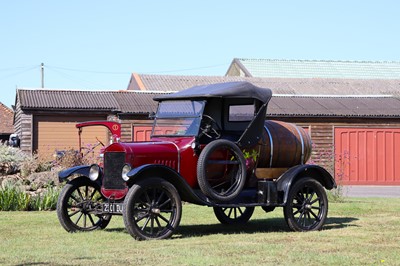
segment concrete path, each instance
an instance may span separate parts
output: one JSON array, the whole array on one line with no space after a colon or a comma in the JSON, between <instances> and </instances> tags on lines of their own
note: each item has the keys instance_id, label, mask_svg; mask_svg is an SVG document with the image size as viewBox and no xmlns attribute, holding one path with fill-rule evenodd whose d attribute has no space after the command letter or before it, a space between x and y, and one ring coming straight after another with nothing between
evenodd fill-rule
<instances>
[{"instance_id":1,"label":"concrete path","mask_svg":"<svg viewBox=\"0 0 400 266\"><path fill-rule=\"evenodd\" d=\"M356 185L358 186L343 186L343 195L349 197L375 197L396 198L400 198L400 186L360 186Z\"/></svg>"}]
</instances>

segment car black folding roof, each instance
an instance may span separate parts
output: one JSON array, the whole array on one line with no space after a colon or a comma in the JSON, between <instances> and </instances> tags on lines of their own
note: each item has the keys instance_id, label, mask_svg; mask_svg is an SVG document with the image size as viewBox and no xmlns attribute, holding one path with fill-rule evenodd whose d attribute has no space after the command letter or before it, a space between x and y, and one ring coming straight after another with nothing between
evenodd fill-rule
<instances>
[{"instance_id":1,"label":"car black folding roof","mask_svg":"<svg viewBox=\"0 0 400 266\"><path fill-rule=\"evenodd\" d=\"M254 85L248 82L228 82L226 83L220 83L207 85L197 86L192 87L175 93L164 95L158 96L154 98L155 101L174 100L190 99L213 98L252 98L257 99L265 103L269 101L272 96L272 91L267 88L261 88Z\"/></svg>"}]
</instances>

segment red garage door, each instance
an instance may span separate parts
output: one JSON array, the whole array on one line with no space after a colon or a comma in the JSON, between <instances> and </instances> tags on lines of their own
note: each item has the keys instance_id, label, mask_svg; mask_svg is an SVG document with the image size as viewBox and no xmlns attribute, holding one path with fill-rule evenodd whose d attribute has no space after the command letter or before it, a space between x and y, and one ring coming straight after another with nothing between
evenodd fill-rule
<instances>
[{"instance_id":1,"label":"red garage door","mask_svg":"<svg viewBox=\"0 0 400 266\"><path fill-rule=\"evenodd\" d=\"M134 126L133 129L133 141L146 141L150 140L150 136L152 131L152 126Z\"/></svg>"},{"instance_id":2,"label":"red garage door","mask_svg":"<svg viewBox=\"0 0 400 266\"><path fill-rule=\"evenodd\" d=\"M400 185L400 128L335 128L335 177L338 183L353 185Z\"/></svg>"}]
</instances>

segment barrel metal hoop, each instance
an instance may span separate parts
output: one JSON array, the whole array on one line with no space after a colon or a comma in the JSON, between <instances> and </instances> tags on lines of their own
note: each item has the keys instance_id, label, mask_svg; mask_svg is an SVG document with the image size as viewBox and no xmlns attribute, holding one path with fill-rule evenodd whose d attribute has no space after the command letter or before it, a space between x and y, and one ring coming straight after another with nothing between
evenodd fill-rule
<instances>
[{"instance_id":1,"label":"barrel metal hoop","mask_svg":"<svg viewBox=\"0 0 400 266\"><path fill-rule=\"evenodd\" d=\"M301 133L298 127L294 125L293 125L295 129L296 129L298 133L300 138L302 151L301 152L301 164L302 164L306 163L304 161L304 141Z\"/></svg>"},{"instance_id":2,"label":"barrel metal hoop","mask_svg":"<svg viewBox=\"0 0 400 266\"><path fill-rule=\"evenodd\" d=\"M272 168L273 156L273 141L271 133L265 124L264 127L266 131L268 134L270 141L270 168Z\"/></svg>"}]
</instances>

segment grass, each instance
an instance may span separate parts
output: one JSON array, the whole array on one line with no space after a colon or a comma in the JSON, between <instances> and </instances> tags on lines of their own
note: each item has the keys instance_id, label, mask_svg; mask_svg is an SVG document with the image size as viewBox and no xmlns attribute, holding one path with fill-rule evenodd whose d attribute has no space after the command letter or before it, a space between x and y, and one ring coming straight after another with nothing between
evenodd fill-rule
<instances>
[{"instance_id":1,"label":"grass","mask_svg":"<svg viewBox=\"0 0 400 266\"><path fill-rule=\"evenodd\" d=\"M181 224L178 231L171 239L159 241L134 241L126 231L121 217L115 215L107 229L95 232L70 234L63 230L59 224L55 212L0 212L0 265L121 265L125 264L138 265L400 265L400 199L369 199L347 199L340 203L330 203L329 216L323 231L299 233L289 231L284 220L281 207L268 215L258 207L249 223L243 226L226 227L218 223L211 208L185 204Z\"/></svg>"}]
</instances>

